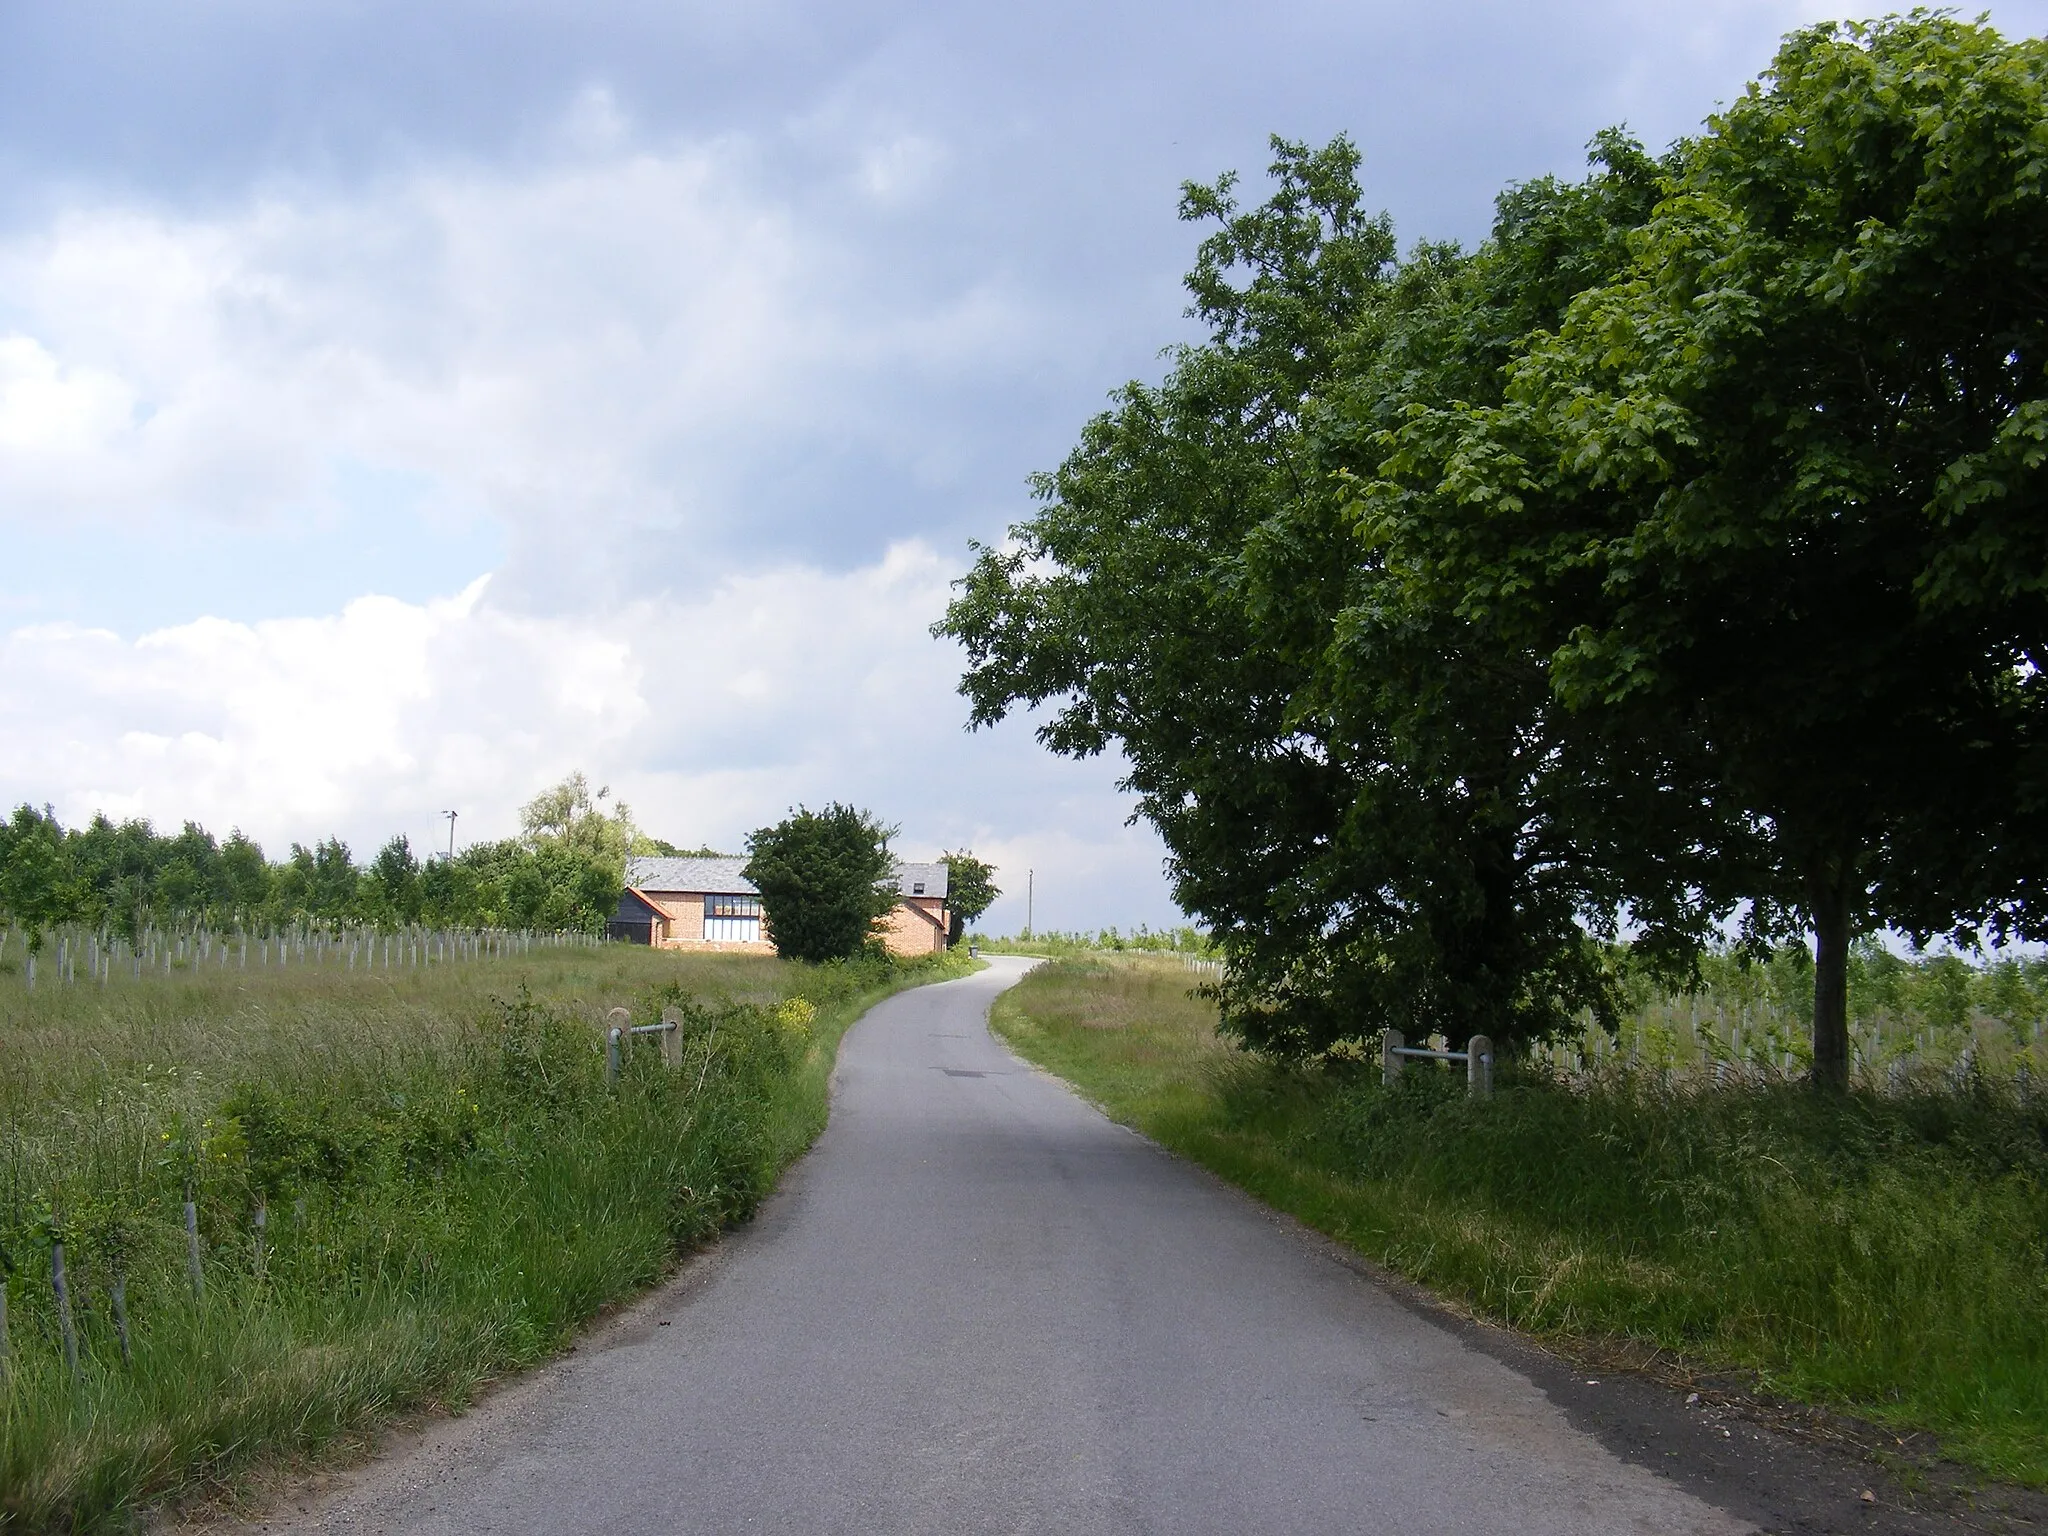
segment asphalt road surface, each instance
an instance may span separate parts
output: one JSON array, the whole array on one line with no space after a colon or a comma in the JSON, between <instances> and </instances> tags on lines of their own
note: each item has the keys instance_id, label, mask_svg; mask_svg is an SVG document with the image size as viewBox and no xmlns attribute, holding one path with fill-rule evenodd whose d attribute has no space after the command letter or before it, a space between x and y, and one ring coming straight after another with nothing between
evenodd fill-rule
<instances>
[{"instance_id":1,"label":"asphalt road surface","mask_svg":"<svg viewBox=\"0 0 2048 1536\"><path fill-rule=\"evenodd\" d=\"M1048 1532L1720 1533L1751 1527L1603 1448L1524 1377L1402 1304L1252 1203L1123 1129L1008 1053L984 1027L989 1002L1026 964L999 958L987 973L902 994L880 1005L845 1037L830 1128L756 1222L684 1279L567 1360L263 1523L267 1529L387 1533Z\"/></svg>"}]
</instances>

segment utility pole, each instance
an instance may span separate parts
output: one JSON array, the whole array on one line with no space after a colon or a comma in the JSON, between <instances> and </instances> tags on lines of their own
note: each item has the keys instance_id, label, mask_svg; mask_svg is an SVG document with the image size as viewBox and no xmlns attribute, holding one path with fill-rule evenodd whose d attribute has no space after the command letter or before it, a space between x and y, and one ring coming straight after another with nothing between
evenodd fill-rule
<instances>
[{"instance_id":1,"label":"utility pole","mask_svg":"<svg viewBox=\"0 0 2048 1536\"><path fill-rule=\"evenodd\" d=\"M448 857L452 862L455 850L455 834L458 812L454 810L449 810L442 813L449 823L449 834Z\"/></svg>"},{"instance_id":2,"label":"utility pole","mask_svg":"<svg viewBox=\"0 0 2048 1536\"><path fill-rule=\"evenodd\" d=\"M1035 905L1035 870L1027 868L1027 915L1026 932L1027 936L1035 933L1034 911Z\"/></svg>"}]
</instances>

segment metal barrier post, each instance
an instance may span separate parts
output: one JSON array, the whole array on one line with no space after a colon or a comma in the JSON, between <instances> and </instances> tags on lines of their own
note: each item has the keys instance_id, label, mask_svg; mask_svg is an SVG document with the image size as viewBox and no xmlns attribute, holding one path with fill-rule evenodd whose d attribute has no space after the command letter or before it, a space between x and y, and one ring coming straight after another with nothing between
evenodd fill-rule
<instances>
[{"instance_id":1,"label":"metal barrier post","mask_svg":"<svg viewBox=\"0 0 2048 1536\"><path fill-rule=\"evenodd\" d=\"M630 1011L622 1007L614 1007L607 1012L606 1049L606 1082L608 1087L616 1084L622 1065L623 1045L631 1025Z\"/></svg>"},{"instance_id":2,"label":"metal barrier post","mask_svg":"<svg viewBox=\"0 0 2048 1536\"><path fill-rule=\"evenodd\" d=\"M1493 1045L1489 1037L1475 1034L1468 1043L1467 1059L1468 1093L1473 1096L1489 1096L1492 1088Z\"/></svg>"}]
</instances>

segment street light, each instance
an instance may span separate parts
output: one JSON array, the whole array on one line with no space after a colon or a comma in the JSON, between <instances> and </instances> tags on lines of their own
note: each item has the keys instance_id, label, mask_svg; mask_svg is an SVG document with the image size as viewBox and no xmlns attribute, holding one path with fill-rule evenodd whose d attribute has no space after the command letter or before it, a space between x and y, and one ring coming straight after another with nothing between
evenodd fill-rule
<instances>
[{"instance_id":1,"label":"street light","mask_svg":"<svg viewBox=\"0 0 2048 1536\"><path fill-rule=\"evenodd\" d=\"M454 810L449 810L442 813L449 823L449 834L448 857L452 862L455 849L455 829L458 812Z\"/></svg>"}]
</instances>

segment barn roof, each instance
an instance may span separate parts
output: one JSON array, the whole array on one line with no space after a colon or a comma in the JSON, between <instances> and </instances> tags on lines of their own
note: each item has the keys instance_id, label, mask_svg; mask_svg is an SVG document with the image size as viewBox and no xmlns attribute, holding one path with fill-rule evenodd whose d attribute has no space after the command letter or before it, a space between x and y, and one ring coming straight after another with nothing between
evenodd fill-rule
<instances>
[{"instance_id":1,"label":"barn roof","mask_svg":"<svg viewBox=\"0 0 2048 1536\"><path fill-rule=\"evenodd\" d=\"M626 886L643 891L720 894L758 894L757 887L742 874L747 860L736 857L719 858L647 856L627 860ZM898 862L894 873L899 894L943 898L947 895L947 866L941 862Z\"/></svg>"},{"instance_id":2,"label":"barn roof","mask_svg":"<svg viewBox=\"0 0 2048 1536\"><path fill-rule=\"evenodd\" d=\"M716 894L758 894L757 889L742 873L747 860L735 857L718 858L647 856L630 858L627 863L626 885L640 890Z\"/></svg>"}]
</instances>

